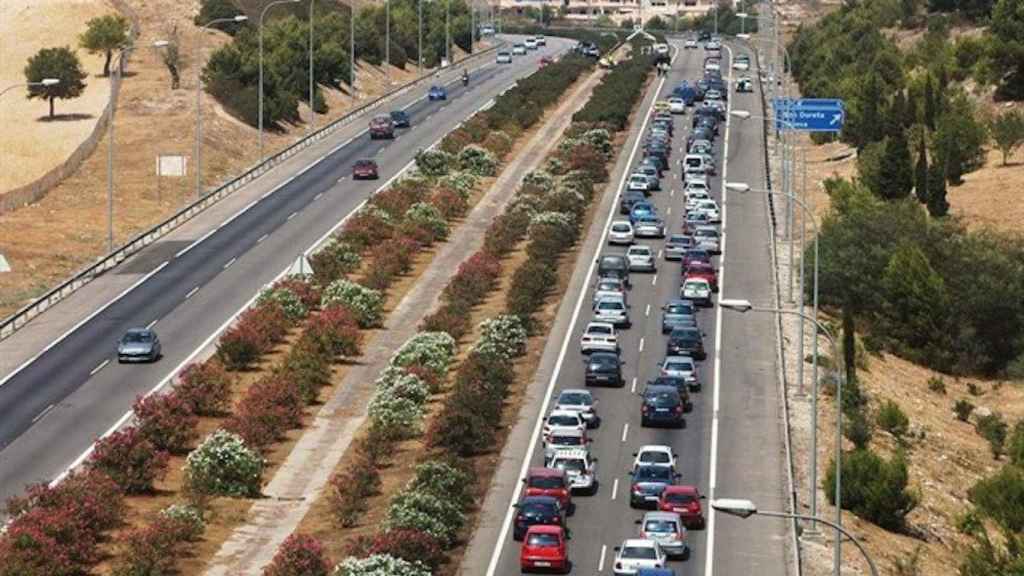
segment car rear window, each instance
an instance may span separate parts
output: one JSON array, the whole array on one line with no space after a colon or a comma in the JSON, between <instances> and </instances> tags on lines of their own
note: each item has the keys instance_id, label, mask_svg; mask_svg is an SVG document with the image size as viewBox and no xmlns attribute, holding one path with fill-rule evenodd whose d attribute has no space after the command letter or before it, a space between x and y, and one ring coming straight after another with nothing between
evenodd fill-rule
<instances>
[{"instance_id":1,"label":"car rear window","mask_svg":"<svg viewBox=\"0 0 1024 576\"><path fill-rule=\"evenodd\" d=\"M547 489L556 489L563 488L564 486L563 478L556 476L535 476L530 478L528 484L530 488Z\"/></svg>"},{"instance_id":2,"label":"car rear window","mask_svg":"<svg viewBox=\"0 0 1024 576\"><path fill-rule=\"evenodd\" d=\"M148 333L142 332L130 332L124 335L124 342L134 343L139 342L148 342L152 340L152 336Z\"/></svg>"},{"instance_id":3,"label":"car rear window","mask_svg":"<svg viewBox=\"0 0 1024 576\"><path fill-rule=\"evenodd\" d=\"M693 495L680 493L670 493L665 496L666 501L670 503L677 504L688 504L696 500Z\"/></svg>"},{"instance_id":4,"label":"car rear window","mask_svg":"<svg viewBox=\"0 0 1024 576\"><path fill-rule=\"evenodd\" d=\"M669 520L658 519L654 520L649 520L644 523L644 532L665 533L674 533L678 532L678 528L676 522Z\"/></svg>"},{"instance_id":5,"label":"car rear window","mask_svg":"<svg viewBox=\"0 0 1024 576\"><path fill-rule=\"evenodd\" d=\"M665 363L665 369L672 371L690 371L694 370L694 366L692 362L688 362L684 360L678 360Z\"/></svg>"},{"instance_id":6,"label":"car rear window","mask_svg":"<svg viewBox=\"0 0 1024 576\"><path fill-rule=\"evenodd\" d=\"M564 446L578 446L582 445L582 437L578 436L553 436L550 443L553 445Z\"/></svg>"},{"instance_id":7,"label":"car rear window","mask_svg":"<svg viewBox=\"0 0 1024 576\"><path fill-rule=\"evenodd\" d=\"M674 394L666 392L651 393L647 397L647 401L657 407L672 407L679 404L678 394Z\"/></svg>"},{"instance_id":8,"label":"car rear window","mask_svg":"<svg viewBox=\"0 0 1024 576\"><path fill-rule=\"evenodd\" d=\"M553 468L569 471L577 471L581 472L585 470L585 466L583 460L578 458L570 458L568 459L558 459L554 461Z\"/></svg>"},{"instance_id":9,"label":"car rear window","mask_svg":"<svg viewBox=\"0 0 1024 576\"><path fill-rule=\"evenodd\" d=\"M595 325L597 326L592 326L588 329L587 333L593 335L611 335L612 331L611 327L605 326Z\"/></svg>"},{"instance_id":10,"label":"car rear window","mask_svg":"<svg viewBox=\"0 0 1024 576\"><path fill-rule=\"evenodd\" d=\"M639 469L634 478L636 481L647 482L670 482L672 478L672 472L670 468L659 466L647 466Z\"/></svg>"},{"instance_id":11,"label":"car rear window","mask_svg":"<svg viewBox=\"0 0 1024 576\"><path fill-rule=\"evenodd\" d=\"M557 547L559 543L558 535L546 533L537 533L529 535L526 545L538 547Z\"/></svg>"},{"instance_id":12,"label":"car rear window","mask_svg":"<svg viewBox=\"0 0 1024 576\"><path fill-rule=\"evenodd\" d=\"M657 556L654 548L648 547L625 547L622 552L622 556L627 558L642 559L649 559L653 560L657 558Z\"/></svg>"},{"instance_id":13,"label":"car rear window","mask_svg":"<svg viewBox=\"0 0 1024 576\"><path fill-rule=\"evenodd\" d=\"M641 453L640 462L644 463L661 464L666 464L670 463L670 458L668 453L659 451L649 451Z\"/></svg>"},{"instance_id":14,"label":"car rear window","mask_svg":"<svg viewBox=\"0 0 1024 576\"><path fill-rule=\"evenodd\" d=\"M562 404L579 405L590 405L592 401L590 395L579 392L563 392L559 397L558 403Z\"/></svg>"},{"instance_id":15,"label":"car rear window","mask_svg":"<svg viewBox=\"0 0 1024 576\"><path fill-rule=\"evenodd\" d=\"M576 426L580 423L576 416L562 415L553 415L548 418L548 423L553 426Z\"/></svg>"}]
</instances>

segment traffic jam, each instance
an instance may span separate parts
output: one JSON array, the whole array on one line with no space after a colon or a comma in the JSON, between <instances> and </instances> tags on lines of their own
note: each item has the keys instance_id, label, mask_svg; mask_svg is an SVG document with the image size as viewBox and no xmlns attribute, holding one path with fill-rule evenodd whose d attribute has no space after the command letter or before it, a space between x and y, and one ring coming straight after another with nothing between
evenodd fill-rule
<instances>
[{"instance_id":1,"label":"traffic jam","mask_svg":"<svg viewBox=\"0 0 1024 576\"><path fill-rule=\"evenodd\" d=\"M617 215L611 218L596 263L588 309L583 308L577 328L582 374L576 367L559 372L558 386L542 425L543 465L528 468L513 520L512 537L521 544L519 562L522 572L572 572L573 521L587 507L613 507L610 511L588 513L575 528L578 533L600 519L636 522L629 538L609 544L609 566L615 575L666 576L678 574L693 550L689 532L705 528L702 488L683 475L685 455L679 448L702 387L707 352L704 343L714 321L712 312L718 288L718 261L722 248L718 177L726 123L729 88L722 76L719 38L700 38L704 50L702 78L664 86L646 118L639 151L617 199ZM598 454L611 454L620 462L612 469L601 469ZM621 441L626 446L622 457L601 445ZM602 420L610 420L613 406L616 420L613 426ZM612 500L594 498L600 490ZM627 470L622 458L632 458Z\"/></svg>"}]
</instances>

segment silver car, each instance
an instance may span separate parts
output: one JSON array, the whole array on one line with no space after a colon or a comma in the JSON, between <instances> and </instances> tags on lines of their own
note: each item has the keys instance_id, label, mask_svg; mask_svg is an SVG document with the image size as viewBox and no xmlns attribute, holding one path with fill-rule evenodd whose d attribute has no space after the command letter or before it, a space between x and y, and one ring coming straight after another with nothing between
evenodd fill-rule
<instances>
[{"instance_id":1,"label":"silver car","mask_svg":"<svg viewBox=\"0 0 1024 576\"><path fill-rule=\"evenodd\" d=\"M659 365L659 372L660 376L676 378L681 378L688 383L699 381L697 370L696 362L692 357L686 356L667 356Z\"/></svg>"},{"instance_id":2,"label":"silver car","mask_svg":"<svg viewBox=\"0 0 1024 576\"><path fill-rule=\"evenodd\" d=\"M604 297L595 304L594 309L594 313L593 320L600 322L607 322L619 327L629 327L631 323L629 318L628 307L623 298L608 297Z\"/></svg>"},{"instance_id":3,"label":"silver car","mask_svg":"<svg viewBox=\"0 0 1024 576\"><path fill-rule=\"evenodd\" d=\"M664 553L671 558L679 558L685 561L689 556L689 549L687 541L687 531L682 521L680 514L673 512L647 512L639 522L639 537L657 542Z\"/></svg>"},{"instance_id":4,"label":"silver car","mask_svg":"<svg viewBox=\"0 0 1024 576\"><path fill-rule=\"evenodd\" d=\"M631 271L635 271L656 272L655 254L649 246L643 245L632 245L628 250L626 255Z\"/></svg>"},{"instance_id":5,"label":"silver car","mask_svg":"<svg viewBox=\"0 0 1024 576\"><path fill-rule=\"evenodd\" d=\"M628 299L626 289L621 279L615 278L602 278L597 283L592 301L592 305L596 305L598 301L606 297L610 297L619 298L628 303Z\"/></svg>"},{"instance_id":6,"label":"silver car","mask_svg":"<svg viewBox=\"0 0 1024 576\"><path fill-rule=\"evenodd\" d=\"M153 330L146 328L135 328L127 331L117 343L118 363L133 362L155 362L161 357L162 353L161 343L157 335Z\"/></svg>"},{"instance_id":7,"label":"silver car","mask_svg":"<svg viewBox=\"0 0 1024 576\"><path fill-rule=\"evenodd\" d=\"M556 401L555 410L574 411L579 413L590 428L596 425L596 419L595 406L597 402L594 398L590 390L584 389L566 389L561 391Z\"/></svg>"},{"instance_id":8,"label":"silver car","mask_svg":"<svg viewBox=\"0 0 1024 576\"><path fill-rule=\"evenodd\" d=\"M665 229L663 221L659 218L653 215L648 215L638 218L634 224L634 236L637 238L663 238L665 235Z\"/></svg>"},{"instance_id":9,"label":"silver car","mask_svg":"<svg viewBox=\"0 0 1024 576\"><path fill-rule=\"evenodd\" d=\"M698 248L703 249L714 254L720 253L720 235L718 229L712 226L697 226L694 232L693 236ZM709 212L701 212L707 216L709 222L713 221Z\"/></svg>"},{"instance_id":10,"label":"silver car","mask_svg":"<svg viewBox=\"0 0 1024 576\"><path fill-rule=\"evenodd\" d=\"M665 260L681 260L686 251L694 246L693 238L680 234L673 234L666 240L663 252Z\"/></svg>"}]
</instances>

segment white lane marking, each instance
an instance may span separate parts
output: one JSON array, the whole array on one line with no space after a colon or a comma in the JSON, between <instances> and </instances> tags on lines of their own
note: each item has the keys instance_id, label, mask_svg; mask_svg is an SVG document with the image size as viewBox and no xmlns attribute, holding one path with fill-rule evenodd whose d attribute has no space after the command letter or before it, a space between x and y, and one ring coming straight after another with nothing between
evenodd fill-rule
<instances>
[{"instance_id":1,"label":"white lane marking","mask_svg":"<svg viewBox=\"0 0 1024 576\"><path fill-rule=\"evenodd\" d=\"M148 324L147 324L146 328L148 329L152 329L158 321L160 319L155 319Z\"/></svg>"},{"instance_id":2,"label":"white lane marking","mask_svg":"<svg viewBox=\"0 0 1024 576\"><path fill-rule=\"evenodd\" d=\"M647 304L645 310L645 317L649 317L651 308L650 304Z\"/></svg>"},{"instance_id":3,"label":"white lane marking","mask_svg":"<svg viewBox=\"0 0 1024 576\"><path fill-rule=\"evenodd\" d=\"M666 210L666 215L669 216L671 215L671 206L669 206Z\"/></svg>"},{"instance_id":4,"label":"white lane marking","mask_svg":"<svg viewBox=\"0 0 1024 576\"><path fill-rule=\"evenodd\" d=\"M572 328L576 326L584 301L588 297L587 290L580 290L575 309L569 325L570 329L566 332L557 361L538 411L538 417L527 449L523 458L518 478L524 477L531 464L531 456L537 444L543 422L540 416L547 413L552 394L574 334ZM494 547L488 567L486 576L494 576L511 526L511 521L517 509L512 505L519 501L522 490L522 482L516 482L513 491L513 495L509 502L499 535ZM632 165L643 138L642 136L648 124L654 104L665 83L663 76L658 82L654 97L643 116L644 118L628 159L627 166ZM617 214L620 193L615 191L615 196L610 204L602 234L598 245L599 249L606 243L610 224ZM584 286L591 285L597 260L590 261ZM624 171L616 190L621 192L630 173L628 169Z\"/></svg>"},{"instance_id":5,"label":"white lane marking","mask_svg":"<svg viewBox=\"0 0 1024 576\"><path fill-rule=\"evenodd\" d=\"M49 405L35 417L32 420L32 424L36 423L46 416L54 407L52 403Z\"/></svg>"},{"instance_id":6,"label":"white lane marking","mask_svg":"<svg viewBox=\"0 0 1024 576\"><path fill-rule=\"evenodd\" d=\"M346 180L346 177L344 176L342 177L340 177L337 181L337 183L341 183Z\"/></svg>"},{"instance_id":7,"label":"white lane marking","mask_svg":"<svg viewBox=\"0 0 1024 576\"><path fill-rule=\"evenodd\" d=\"M652 286L656 285L657 278L658 278L657 274L655 274L652 278L651 286L652 284Z\"/></svg>"},{"instance_id":8,"label":"white lane marking","mask_svg":"<svg viewBox=\"0 0 1024 576\"><path fill-rule=\"evenodd\" d=\"M294 218L297 214L297 212L293 212L287 217L286 221L289 221Z\"/></svg>"},{"instance_id":9,"label":"white lane marking","mask_svg":"<svg viewBox=\"0 0 1024 576\"><path fill-rule=\"evenodd\" d=\"M607 549L607 545L602 545L601 550L598 567L598 572L603 571L604 566L606 557ZM617 479L616 481L616 487L617 485Z\"/></svg>"},{"instance_id":10,"label":"white lane marking","mask_svg":"<svg viewBox=\"0 0 1024 576\"><path fill-rule=\"evenodd\" d=\"M265 199L271 195L274 191L273 189L266 191L260 198L263 199Z\"/></svg>"},{"instance_id":11,"label":"white lane marking","mask_svg":"<svg viewBox=\"0 0 1024 576\"><path fill-rule=\"evenodd\" d=\"M661 259L663 255L663 252L660 248L658 254L658 259Z\"/></svg>"},{"instance_id":12,"label":"white lane marking","mask_svg":"<svg viewBox=\"0 0 1024 576\"><path fill-rule=\"evenodd\" d=\"M320 192L314 196L314 201L318 200L323 196L323 192Z\"/></svg>"},{"instance_id":13,"label":"white lane marking","mask_svg":"<svg viewBox=\"0 0 1024 576\"><path fill-rule=\"evenodd\" d=\"M223 267L225 270L235 263L237 261L237 257L233 257L231 260L226 263Z\"/></svg>"},{"instance_id":14,"label":"white lane marking","mask_svg":"<svg viewBox=\"0 0 1024 576\"><path fill-rule=\"evenodd\" d=\"M109 364L110 358L106 359L93 369L90 372L89 376L93 376Z\"/></svg>"},{"instance_id":15,"label":"white lane marking","mask_svg":"<svg viewBox=\"0 0 1024 576\"><path fill-rule=\"evenodd\" d=\"M257 240L257 244L261 243L269 237L269 234L264 234Z\"/></svg>"},{"instance_id":16,"label":"white lane marking","mask_svg":"<svg viewBox=\"0 0 1024 576\"><path fill-rule=\"evenodd\" d=\"M670 197L674 197L675 191L675 189L671 189L670 193Z\"/></svg>"},{"instance_id":17,"label":"white lane marking","mask_svg":"<svg viewBox=\"0 0 1024 576\"><path fill-rule=\"evenodd\" d=\"M643 337L640 339L638 351L641 352L643 352L645 340Z\"/></svg>"},{"instance_id":18,"label":"white lane marking","mask_svg":"<svg viewBox=\"0 0 1024 576\"><path fill-rule=\"evenodd\" d=\"M719 305L716 309L715 346L713 400L709 465L709 487L707 496L709 502L717 497L717 458L719 426L721 362L722 322L722 309ZM727 189L725 185L727 180L729 140L730 136L732 97L727 103L726 126L722 164L721 191L722 202L721 213L721 249L719 265L719 298L725 298L724 283L727 240ZM716 510L709 506L706 521L706 527L705 576L713 576ZM729 61L731 70L732 50L727 44L726 49L729 53ZM731 73L728 85L731 85Z\"/></svg>"},{"instance_id":19,"label":"white lane marking","mask_svg":"<svg viewBox=\"0 0 1024 576\"><path fill-rule=\"evenodd\" d=\"M185 296L186 300L190 298L192 296L199 290L199 286L196 286L190 290Z\"/></svg>"},{"instance_id":20,"label":"white lane marking","mask_svg":"<svg viewBox=\"0 0 1024 576\"><path fill-rule=\"evenodd\" d=\"M611 497L611 500L616 501L619 484L619 478L616 477L614 480L613 485Z\"/></svg>"},{"instance_id":21,"label":"white lane marking","mask_svg":"<svg viewBox=\"0 0 1024 576\"><path fill-rule=\"evenodd\" d=\"M208 238L220 227L210 230L198 239L194 241L184 248L175 254L175 258L179 258Z\"/></svg>"},{"instance_id":22,"label":"white lane marking","mask_svg":"<svg viewBox=\"0 0 1024 576\"><path fill-rule=\"evenodd\" d=\"M637 378L633 376L631 384L631 393L635 393L636 392Z\"/></svg>"},{"instance_id":23,"label":"white lane marking","mask_svg":"<svg viewBox=\"0 0 1024 576\"><path fill-rule=\"evenodd\" d=\"M141 278L122 292L99 308L65 332L32 357L24 362L0 381L0 386L3 386L28 366L37 360L48 351L63 341L71 334L93 319L116 302L167 266L169 262L165 261L156 268Z\"/></svg>"},{"instance_id":24,"label":"white lane marking","mask_svg":"<svg viewBox=\"0 0 1024 576\"><path fill-rule=\"evenodd\" d=\"M629 424L628 422L624 424L621 437L621 442L625 444L628 433L629 428Z\"/></svg>"}]
</instances>

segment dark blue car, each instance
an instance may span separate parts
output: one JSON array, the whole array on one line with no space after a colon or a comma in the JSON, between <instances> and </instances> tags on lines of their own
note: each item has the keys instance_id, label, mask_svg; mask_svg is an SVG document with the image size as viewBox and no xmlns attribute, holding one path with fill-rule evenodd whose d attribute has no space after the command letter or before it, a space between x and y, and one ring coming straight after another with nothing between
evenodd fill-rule
<instances>
[{"instance_id":1,"label":"dark blue car","mask_svg":"<svg viewBox=\"0 0 1024 576\"><path fill-rule=\"evenodd\" d=\"M447 92L445 87L436 85L430 88L428 94L428 98L430 101L439 100L447 100Z\"/></svg>"}]
</instances>

